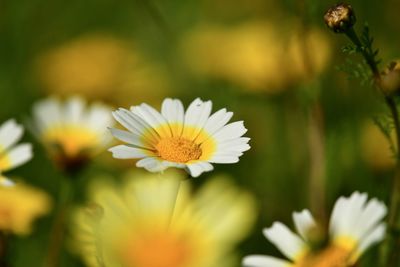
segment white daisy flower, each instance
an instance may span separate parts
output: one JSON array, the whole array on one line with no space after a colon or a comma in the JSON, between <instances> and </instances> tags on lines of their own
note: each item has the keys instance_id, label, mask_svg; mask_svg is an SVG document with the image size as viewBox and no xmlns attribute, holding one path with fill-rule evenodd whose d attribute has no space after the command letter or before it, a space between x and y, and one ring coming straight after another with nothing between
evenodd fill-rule
<instances>
[{"instance_id":1,"label":"white daisy flower","mask_svg":"<svg viewBox=\"0 0 400 267\"><path fill-rule=\"evenodd\" d=\"M17 124L14 119L10 119L4 123L0 126L0 184L3 185L8 186L12 185L12 182L1 175L4 172L19 166L29 161L32 157L32 148L31 144L27 143L20 144L16 145L23 135L24 129L21 125Z\"/></svg>"},{"instance_id":2,"label":"white daisy flower","mask_svg":"<svg viewBox=\"0 0 400 267\"><path fill-rule=\"evenodd\" d=\"M340 197L336 202L330 218L329 233L329 240L328 245L320 250L316 251L312 249L313 236L312 234L317 225L310 212L307 209L297 213L293 213L294 224L298 234L294 233L283 224L279 222L275 222L270 228L264 229L263 233L269 241L275 245L290 261L264 255L252 255L248 256L243 259L243 265L247 267L341 267L352 266L365 251L373 244L379 242L384 238L385 232L385 223L381 222L387 211L385 204L375 199L367 200L367 193L354 192L349 198Z\"/></svg>"},{"instance_id":3,"label":"white daisy flower","mask_svg":"<svg viewBox=\"0 0 400 267\"><path fill-rule=\"evenodd\" d=\"M114 124L111 115L111 109L107 106L99 103L95 103L89 106L85 103L85 100L79 97L71 97L64 102L56 98L49 98L36 103L33 110L34 114L33 129L38 138L45 146L56 161L62 165L74 164L83 161L88 160L107 146L111 140L111 136L106 129Z\"/></svg>"},{"instance_id":4,"label":"white daisy flower","mask_svg":"<svg viewBox=\"0 0 400 267\"><path fill-rule=\"evenodd\" d=\"M128 110L121 108L113 112L114 118L129 131L111 129L111 133L118 139L128 144L115 146L110 149L114 158L127 159L141 159L136 163L136 167L142 167L152 172L159 172L171 167L184 168L195 178L202 173L213 169L212 163L237 163L242 153L250 148L248 144L249 138L241 136L247 132L242 121L235 122L227 124L233 114L224 108L211 115L212 101L203 101L198 98L193 101L185 112L181 100L168 98L163 101L161 113L145 103L138 106L133 106Z\"/></svg>"}]
</instances>

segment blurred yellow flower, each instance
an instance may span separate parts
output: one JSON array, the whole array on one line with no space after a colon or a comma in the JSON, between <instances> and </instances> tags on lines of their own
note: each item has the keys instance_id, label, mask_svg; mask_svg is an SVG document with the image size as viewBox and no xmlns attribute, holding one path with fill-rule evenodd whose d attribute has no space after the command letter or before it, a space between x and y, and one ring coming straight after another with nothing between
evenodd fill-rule
<instances>
[{"instance_id":1,"label":"blurred yellow flower","mask_svg":"<svg viewBox=\"0 0 400 267\"><path fill-rule=\"evenodd\" d=\"M185 62L190 66L194 73L227 80L246 89L271 93L279 92L292 84L314 76L322 71L329 59L330 51L328 40L323 33L317 29L311 29L303 34L294 23L278 29L272 23L263 21L254 21L235 26L228 27L210 25L199 27L188 34L182 41L182 49ZM282 29L292 27L287 33Z\"/></svg>"},{"instance_id":2,"label":"blurred yellow flower","mask_svg":"<svg viewBox=\"0 0 400 267\"><path fill-rule=\"evenodd\" d=\"M373 169L377 171L383 171L392 169L395 166L396 162L393 151L390 148L390 144L388 140L378 127L378 126L373 123L369 121L370 122L366 122L362 128L361 137L361 142L362 156L365 162Z\"/></svg>"},{"instance_id":3,"label":"blurred yellow flower","mask_svg":"<svg viewBox=\"0 0 400 267\"><path fill-rule=\"evenodd\" d=\"M32 145L27 143L15 145L22 137L24 130L22 126L16 123L14 119L10 119L2 124L0 127L0 177L3 171L7 171L23 164L30 160L32 157ZM3 181L5 181L3 177Z\"/></svg>"},{"instance_id":4,"label":"blurred yellow flower","mask_svg":"<svg viewBox=\"0 0 400 267\"><path fill-rule=\"evenodd\" d=\"M287 65L289 74L295 82L298 81L311 79L322 72L327 64L331 56L331 49L329 41L325 33L318 29L314 28L308 29L303 32L296 27L291 34L290 37L287 48Z\"/></svg>"},{"instance_id":5,"label":"blurred yellow flower","mask_svg":"<svg viewBox=\"0 0 400 267\"><path fill-rule=\"evenodd\" d=\"M90 106L86 106L85 100L79 97L69 97L63 104L58 98L51 98L45 99L35 104L33 110L33 129L38 138L48 150L53 159L63 168L71 168L78 167L103 149L111 141L111 137L106 128L113 125L111 110L109 107L99 103L95 103Z\"/></svg>"},{"instance_id":6,"label":"blurred yellow flower","mask_svg":"<svg viewBox=\"0 0 400 267\"><path fill-rule=\"evenodd\" d=\"M10 232L23 235L31 233L31 227L32 223L36 218L49 212L51 204L48 195L41 191L20 183L8 186L4 186L0 185L0 231Z\"/></svg>"},{"instance_id":7,"label":"blurred yellow flower","mask_svg":"<svg viewBox=\"0 0 400 267\"><path fill-rule=\"evenodd\" d=\"M167 94L169 81L163 68L146 60L132 43L104 34L88 34L65 43L40 55L35 64L35 71L41 84L48 92L63 95L79 94L91 99L102 99L123 105L127 104L128 99L134 99L140 97L143 101L156 102Z\"/></svg>"},{"instance_id":8,"label":"blurred yellow flower","mask_svg":"<svg viewBox=\"0 0 400 267\"><path fill-rule=\"evenodd\" d=\"M253 198L248 194L238 189L225 179L219 178L212 179L199 191L194 196L191 192L189 180L181 182L182 178L174 173L166 172L164 176L149 174L130 176L120 187L97 180L91 187L91 205L80 209L76 212L74 234L75 240L73 248L82 256L88 266L100 266L115 267L119 266L134 267L215 267L220 266L229 267L225 263L229 262L230 256L234 245L244 237L252 224L255 215ZM180 192L176 198L178 187Z\"/></svg>"}]
</instances>

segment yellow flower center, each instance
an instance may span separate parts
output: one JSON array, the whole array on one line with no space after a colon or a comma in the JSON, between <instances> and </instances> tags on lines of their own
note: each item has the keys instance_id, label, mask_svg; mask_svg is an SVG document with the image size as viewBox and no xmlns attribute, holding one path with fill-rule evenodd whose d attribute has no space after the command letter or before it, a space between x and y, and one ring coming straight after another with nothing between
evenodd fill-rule
<instances>
[{"instance_id":1,"label":"yellow flower center","mask_svg":"<svg viewBox=\"0 0 400 267\"><path fill-rule=\"evenodd\" d=\"M122 252L123 261L127 267L183 267L188 265L188 262L191 256L191 250L189 245L184 238L175 237L167 233L160 233L157 234L142 236L134 238L133 242L129 242Z\"/></svg>"},{"instance_id":2,"label":"yellow flower center","mask_svg":"<svg viewBox=\"0 0 400 267\"><path fill-rule=\"evenodd\" d=\"M9 169L12 165L12 161L11 163L10 159L6 153L2 154L4 155L0 155L0 171L4 171Z\"/></svg>"},{"instance_id":3,"label":"yellow flower center","mask_svg":"<svg viewBox=\"0 0 400 267\"><path fill-rule=\"evenodd\" d=\"M168 137L160 140L155 147L159 156L163 159L169 161L181 163L185 163L192 160L197 160L202 156L202 151L201 146L190 140L180 137Z\"/></svg>"},{"instance_id":4,"label":"yellow flower center","mask_svg":"<svg viewBox=\"0 0 400 267\"><path fill-rule=\"evenodd\" d=\"M299 267L311 267L309 266L318 267L348 267L351 254L349 250L339 246L330 246L318 253L309 253L294 266Z\"/></svg>"},{"instance_id":5,"label":"yellow flower center","mask_svg":"<svg viewBox=\"0 0 400 267\"><path fill-rule=\"evenodd\" d=\"M9 230L12 224L12 214L9 208L5 207L0 207L0 230Z\"/></svg>"},{"instance_id":6,"label":"yellow flower center","mask_svg":"<svg viewBox=\"0 0 400 267\"><path fill-rule=\"evenodd\" d=\"M57 127L49 129L45 134L43 138L46 143L59 145L65 155L69 157L75 157L84 150L94 149L98 146L99 142L98 136L96 133L84 128L76 126L77 127L71 126L70 127L66 126L67 127Z\"/></svg>"}]
</instances>

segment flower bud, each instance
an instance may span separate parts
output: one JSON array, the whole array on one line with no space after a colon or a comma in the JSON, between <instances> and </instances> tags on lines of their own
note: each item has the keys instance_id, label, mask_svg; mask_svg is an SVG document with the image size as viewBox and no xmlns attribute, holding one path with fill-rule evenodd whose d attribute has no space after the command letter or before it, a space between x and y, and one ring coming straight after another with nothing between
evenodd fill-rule
<instances>
[{"instance_id":1,"label":"flower bud","mask_svg":"<svg viewBox=\"0 0 400 267\"><path fill-rule=\"evenodd\" d=\"M352 28L356 21L356 18L353 9L350 5L342 3L343 4L338 4L328 9L329 10L325 13L324 18L326 25L332 30L337 33L343 33L347 31L351 28Z\"/></svg>"},{"instance_id":2,"label":"flower bud","mask_svg":"<svg viewBox=\"0 0 400 267\"><path fill-rule=\"evenodd\" d=\"M388 65L388 66L381 74L380 86L382 90L385 95L392 95L400 92L400 61L394 62L396 61L392 62Z\"/></svg>"}]
</instances>

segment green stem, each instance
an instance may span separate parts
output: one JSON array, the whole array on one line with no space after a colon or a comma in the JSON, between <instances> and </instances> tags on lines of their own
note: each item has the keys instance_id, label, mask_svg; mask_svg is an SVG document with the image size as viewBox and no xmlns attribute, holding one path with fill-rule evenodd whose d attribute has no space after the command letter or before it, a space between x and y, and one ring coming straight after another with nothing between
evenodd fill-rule
<instances>
[{"instance_id":1,"label":"green stem","mask_svg":"<svg viewBox=\"0 0 400 267\"><path fill-rule=\"evenodd\" d=\"M399 227L398 223L399 219L400 203L400 163L399 156L400 134L400 125L398 111L395 101L392 97L386 97L385 99L388 106L391 112L393 119L396 135L396 143L397 147L396 156L397 163L393 180L392 192L390 202L388 218L388 226L386 246L386 265L384 266L391 267L398 266L400 259L400 253L399 255L400 248Z\"/></svg>"},{"instance_id":2,"label":"green stem","mask_svg":"<svg viewBox=\"0 0 400 267\"><path fill-rule=\"evenodd\" d=\"M150 0L138 0L138 1L149 14L158 27L161 29L168 39L169 38L170 40L174 40L176 39L174 34L166 20L161 12L157 6Z\"/></svg>"},{"instance_id":3,"label":"green stem","mask_svg":"<svg viewBox=\"0 0 400 267\"><path fill-rule=\"evenodd\" d=\"M351 41L356 45L357 49L363 56L371 70L375 79L380 79L380 74L378 68L374 59L374 55L368 52L370 52L362 44L358 36L352 27L346 32L346 34Z\"/></svg>"},{"instance_id":4,"label":"green stem","mask_svg":"<svg viewBox=\"0 0 400 267\"><path fill-rule=\"evenodd\" d=\"M169 215L167 227L169 228L173 220L173 218L177 201L180 188L180 187L182 180L178 179L179 180L173 181L175 182L173 186L175 187L170 189L173 190L174 190L173 195L173 199L171 199L171 205L169 209ZM164 176L160 174L158 179L174 179L171 177L164 177Z\"/></svg>"},{"instance_id":5,"label":"green stem","mask_svg":"<svg viewBox=\"0 0 400 267\"><path fill-rule=\"evenodd\" d=\"M73 196L72 186L72 182L70 177L64 178L61 181L60 195L58 212L52 226L49 244L47 257L44 266L49 267L53 267L60 266L58 262L64 241L66 219L68 214Z\"/></svg>"},{"instance_id":6,"label":"green stem","mask_svg":"<svg viewBox=\"0 0 400 267\"><path fill-rule=\"evenodd\" d=\"M1 231L0 232L0 267L5 267L9 266L7 263L7 258L6 260L7 254L7 245L8 237L6 233Z\"/></svg>"},{"instance_id":7,"label":"green stem","mask_svg":"<svg viewBox=\"0 0 400 267\"><path fill-rule=\"evenodd\" d=\"M388 267L394 267L399 264L400 256L399 250L400 252L399 225L398 227L400 204L400 155L399 151L400 145L400 124L398 111L395 100L393 96L385 95L385 102L389 109L393 120L395 130L397 150L396 151L396 165L395 172L392 183L393 183L391 197L390 201L387 228L387 234L384 246L384 250L385 256L382 265ZM358 52L362 54L373 74L375 85L383 92L382 88L380 88L380 84L381 76L377 65L375 61L372 49L364 47L353 28L351 28L345 33L356 46Z\"/></svg>"},{"instance_id":8,"label":"green stem","mask_svg":"<svg viewBox=\"0 0 400 267\"><path fill-rule=\"evenodd\" d=\"M310 158L309 194L310 206L312 210L317 216L317 217L321 222L325 223L326 219L325 208L325 169L326 165L325 158L325 148L323 118L322 110L319 102L317 101L312 107L309 115L308 122Z\"/></svg>"}]
</instances>

